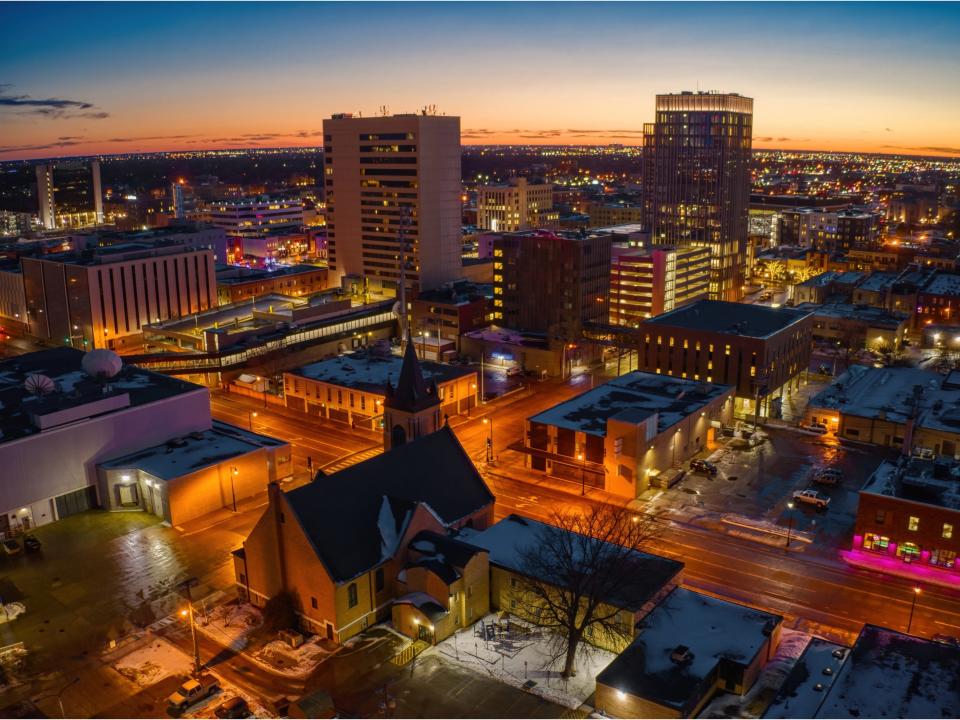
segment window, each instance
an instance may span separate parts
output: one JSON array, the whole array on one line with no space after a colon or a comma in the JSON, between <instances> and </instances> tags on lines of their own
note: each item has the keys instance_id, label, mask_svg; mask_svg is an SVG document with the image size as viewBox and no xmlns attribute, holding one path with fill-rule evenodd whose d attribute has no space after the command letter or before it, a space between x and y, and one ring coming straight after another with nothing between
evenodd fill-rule
<instances>
[{"instance_id":1,"label":"window","mask_svg":"<svg viewBox=\"0 0 960 720\"><path fill-rule=\"evenodd\" d=\"M949 523L944 523L942 529L942 537L946 539L952 539L953 531L953 525Z\"/></svg>"},{"instance_id":2,"label":"window","mask_svg":"<svg viewBox=\"0 0 960 720\"><path fill-rule=\"evenodd\" d=\"M886 512L883 510L877 510L876 513L875 522L878 524L883 524L885 521Z\"/></svg>"},{"instance_id":3,"label":"window","mask_svg":"<svg viewBox=\"0 0 960 720\"><path fill-rule=\"evenodd\" d=\"M351 583L348 587L348 607L352 608L358 605L358 592L356 583Z\"/></svg>"},{"instance_id":4,"label":"window","mask_svg":"<svg viewBox=\"0 0 960 720\"><path fill-rule=\"evenodd\" d=\"M919 518L916 516L910 516L908 522L908 530L913 531L917 531L919 526Z\"/></svg>"},{"instance_id":5,"label":"window","mask_svg":"<svg viewBox=\"0 0 960 720\"><path fill-rule=\"evenodd\" d=\"M318 602L316 597L311 597L311 606L314 610L318 608Z\"/></svg>"},{"instance_id":6,"label":"window","mask_svg":"<svg viewBox=\"0 0 960 720\"><path fill-rule=\"evenodd\" d=\"M383 568L377 568L375 575L375 588L377 592L381 592L384 587L384 572Z\"/></svg>"},{"instance_id":7,"label":"window","mask_svg":"<svg viewBox=\"0 0 960 720\"><path fill-rule=\"evenodd\" d=\"M285 523L285 516L283 512L280 512L279 519L280 517L280 522L281 524Z\"/></svg>"}]
</instances>

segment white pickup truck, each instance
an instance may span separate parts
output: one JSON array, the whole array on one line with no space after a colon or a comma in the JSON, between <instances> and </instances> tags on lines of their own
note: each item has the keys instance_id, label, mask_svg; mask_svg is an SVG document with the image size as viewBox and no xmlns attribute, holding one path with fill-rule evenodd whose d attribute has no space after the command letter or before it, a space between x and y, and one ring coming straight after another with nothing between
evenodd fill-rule
<instances>
[{"instance_id":1,"label":"white pickup truck","mask_svg":"<svg viewBox=\"0 0 960 720\"><path fill-rule=\"evenodd\" d=\"M177 715L182 714L187 708L205 698L212 696L221 690L219 680L211 674L205 673L195 678L186 679L177 690L167 698L168 708Z\"/></svg>"}]
</instances>

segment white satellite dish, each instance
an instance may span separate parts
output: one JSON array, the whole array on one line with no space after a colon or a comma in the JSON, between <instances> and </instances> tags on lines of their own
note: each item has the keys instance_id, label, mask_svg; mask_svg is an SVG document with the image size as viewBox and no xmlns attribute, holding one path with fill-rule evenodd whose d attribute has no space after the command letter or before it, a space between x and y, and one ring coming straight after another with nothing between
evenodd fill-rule
<instances>
[{"instance_id":1,"label":"white satellite dish","mask_svg":"<svg viewBox=\"0 0 960 720\"><path fill-rule=\"evenodd\" d=\"M108 379L114 377L122 369L122 360L115 352L105 349L95 349L84 354L81 362L81 366L84 372L92 378L101 378Z\"/></svg>"},{"instance_id":2,"label":"white satellite dish","mask_svg":"<svg viewBox=\"0 0 960 720\"><path fill-rule=\"evenodd\" d=\"M49 394L56 390L56 383L48 376L40 374L34 374L28 376L24 382L24 386L27 391L34 395L41 396Z\"/></svg>"}]
</instances>

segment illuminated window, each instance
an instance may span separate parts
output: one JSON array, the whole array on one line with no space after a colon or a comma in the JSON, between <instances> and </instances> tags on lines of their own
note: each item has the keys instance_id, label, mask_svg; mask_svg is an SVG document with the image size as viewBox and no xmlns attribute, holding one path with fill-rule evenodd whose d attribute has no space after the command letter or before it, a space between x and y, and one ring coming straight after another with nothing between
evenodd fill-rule
<instances>
[{"instance_id":1,"label":"illuminated window","mask_svg":"<svg viewBox=\"0 0 960 720\"><path fill-rule=\"evenodd\" d=\"M917 531L919 526L919 518L916 516L910 516L908 522L908 530L913 531Z\"/></svg>"},{"instance_id":2,"label":"illuminated window","mask_svg":"<svg viewBox=\"0 0 960 720\"><path fill-rule=\"evenodd\" d=\"M756 375L756 367L751 367L750 370L750 375L751 377L755 377Z\"/></svg>"},{"instance_id":3,"label":"illuminated window","mask_svg":"<svg viewBox=\"0 0 960 720\"><path fill-rule=\"evenodd\" d=\"M730 345L726 345L725 348L725 353L728 357L730 354L730 349L731 351Z\"/></svg>"},{"instance_id":4,"label":"illuminated window","mask_svg":"<svg viewBox=\"0 0 960 720\"><path fill-rule=\"evenodd\" d=\"M946 539L952 539L953 531L953 525L949 523L944 523L942 529L942 537Z\"/></svg>"}]
</instances>

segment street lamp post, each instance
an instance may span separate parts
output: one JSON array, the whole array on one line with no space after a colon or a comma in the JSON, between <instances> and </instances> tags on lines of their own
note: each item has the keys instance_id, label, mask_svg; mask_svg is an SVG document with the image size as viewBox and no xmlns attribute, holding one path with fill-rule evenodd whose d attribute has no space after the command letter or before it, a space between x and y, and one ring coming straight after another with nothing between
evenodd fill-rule
<instances>
[{"instance_id":1,"label":"street lamp post","mask_svg":"<svg viewBox=\"0 0 960 720\"><path fill-rule=\"evenodd\" d=\"M584 465L585 467L584 457L583 453L577 453L577 459L580 463L581 487L581 496L585 496L585 480Z\"/></svg>"},{"instance_id":2,"label":"street lamp post","mask_svg":"<svg viewBox=\"0 0 960 720\"><path fill-rule=\"evenodd\" d=\"M253 418L257 417L258 415L259 414L255 411L251 411L248 413L249 427L249 428L252 433L253 429Z\"/></svg>"},{"instance_id":3,"label":"street lamp post","mask_svg":"<svg viewBox=\"0 0 960 720\"><path fill-rule=\"evenodd\" d=\"M198 584L197 578L189 578L180 584L180 588L185 594L188 604L187 609L181 611L181 616L188 617L190 625L193 644L194 658L194 671L195 675L199 676L201 669L198 639L196 631L195 621L191 593L191 588Z\"/></svg>"},{"instance_id":4,"label":"street lamp post","mask_svg":"<svg viewBox=\"0 0 960 720\"><path fill-rule=\"evenodd\" d=\"M793 515L794 503L791 501L787 503L788 513L788 531L786 541L786 549L789 550L792 532L793 524Z\"/></svg>"},{"instance_id":5,"label":"street lamp post","mask_svg":"<svg viewBox=\"0 0 960 720\"><path fill-rule=\"evenodd\" d=\"M913 595L907 628L907 633L909 634L911 630L914 613L916 607L917 601L921 593L921 587L913 587Z\"/></svg>"},{"instance_id":6,"label":"street lamp post","mask_svg":"<svg viewBox=\"0 0 960 720\"><path fill-rule=\"evenodd\" d=\"M486 459L488 464L492 464L494 459L493 440L493 422L492 418L484 418L482 423L489 426L489 434L486 443Z\"/></svg>"},{"instance_id":7,"label":"street lamp post","mask_svg":"<svg viewBox=\"0 0 960 720\"><path fill-rule=\"evenodd\" d=\"M237 507L235 491L235 478L238 474L238 470L236 466L231 466L231 473L230 475L233 512L237 513Z\"/></svg>"},{"instance_id":8,"label":"street lamp post","mask_svg":"<svg viewBox=\"0 0 960 720\"><path fill-rule=\"evenodd\" d=\"M484 374L484 350L482 347L481 350L480 375L480 404L485 404L485 397Z\"/></svg>"}]
</instances>

